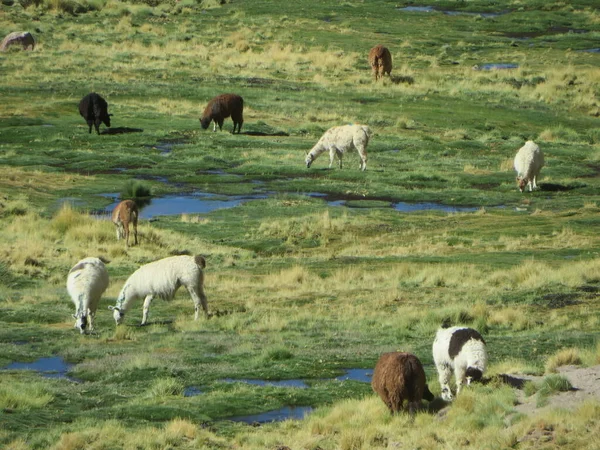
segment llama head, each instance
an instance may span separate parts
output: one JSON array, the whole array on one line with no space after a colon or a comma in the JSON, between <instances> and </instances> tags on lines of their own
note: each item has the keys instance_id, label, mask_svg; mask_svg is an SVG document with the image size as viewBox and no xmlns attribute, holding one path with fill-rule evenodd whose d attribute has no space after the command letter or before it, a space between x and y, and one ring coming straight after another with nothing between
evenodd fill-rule
<instances>
[{"instance_id":1,"label":"llama head","mask_svg":"<svg viewBox=\"0 0 600 450\"><path fill-rule=\"evenodd\" d=\"M479 369L474 367L468 367L466 371L466 381L468 386L472 383L470 382L475 382L480 381L483 375L483 371Z\"/></svg>"},{"instance_id":2,"label":"llama head","mask_svg":"<svg viewBox=\"0 0 600 450\"><path fill-rule=\"evenodd\" d=\"M78 315L73 315L73 318L77 319L76 320L75 325L74 327L79 329L81 334L83 334L86 332L87 320L87 315L81 314Z\"/></svg>"},{"instance_id":3,"label":"llama head","mask_svg":"<svg viewBox=\"0 0 600 450\"><path fill-rule=\"evenodd\" d=\"M119 308L115 306L109 306L108 308L113 311L113 317L116 323L116 325L120 325L122 323L123 319L125 313Z\"/></svg>"},{"instance_id":4,"label":"llama head","mask_svg":"<svg viewBox=\"0 0 600 450\"><path fill-rule=\"evenodd\" d=\"M210 124L211 120L210 116L206 117L204 117L200 118L200 121L202 129L207 129Z\"/></svg>"},{"instance_id":5,"label":"llama head","mask_svg":"<svg viewBox=\"0 0 600 450\"><path fill-rule=\"evenodd\" d=\"M516 179L520 192L523 192L526 185L527 185L527 181L525 178L521 177L517 177Z\"/></svg>"},{"instance_id":6,"label":"llama head","mask_svg":"<svg viewBox=\"0 0 600 450\"><path fill-rule=\"evenodd\" d=\"M312 154L310 153L308 153L305 159L306 167L309 168L314 160L314 158Z\"/></svg>"},{"instance_id":7,"label":"llama head","mask_svg":"<svg viewBox=\"0 0 600 450\"><path fill-rule=\"evenodd\" d=\"M442 386L441 396L443 400L447 402L451 402L453 400L453 396L451 391L449 387L448 386L444 386L443 388Z\"/></svg>"}]
</instances>

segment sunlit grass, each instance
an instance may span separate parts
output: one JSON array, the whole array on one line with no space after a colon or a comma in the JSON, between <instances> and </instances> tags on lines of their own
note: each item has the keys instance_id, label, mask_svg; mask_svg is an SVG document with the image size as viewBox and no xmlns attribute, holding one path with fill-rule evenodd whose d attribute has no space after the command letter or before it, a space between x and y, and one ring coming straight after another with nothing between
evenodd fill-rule
<instances>
[{"instance_id":1,"label":"sunlit grass","mask_svg":"<svg viewBox=\"0 0 600 450\"><path fill-rule=\"evenodd\" d=\"M45 388L43 384L34 382L26 382L19 380L13 376L2 375L2 383L0 383L0 407L6 410L29 410L35 408L42 408L48 405L53 399L53 395Z\"/></svg>"}]
</instances>

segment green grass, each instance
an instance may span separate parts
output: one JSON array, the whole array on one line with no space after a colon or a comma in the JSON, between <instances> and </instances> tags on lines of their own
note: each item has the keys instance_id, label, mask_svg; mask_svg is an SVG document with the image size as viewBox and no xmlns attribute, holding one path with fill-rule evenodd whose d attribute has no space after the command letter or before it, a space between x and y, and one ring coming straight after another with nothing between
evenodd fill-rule
<instances>
[{"instance_id":1,"label":"green grass","mask_svg":"<svg viewBox=\"0 0 600 450\"><path fill-rule=\"evenodd\" d=\"M31 30L37 41L35 52L12 50L0 56L0 365L58 355L73 365L68 375L79 382L14 371L0 371L0 446L11 448L274 448L343 449L409 447L535 448L539 425L555 429L554 447L588 448L598 424L598 402L587 403L566 417L559 411L532 418L513 416L516 392L508 386L489 385L467 388L441 420L431 413L391 417L367 383L333 380L349 368L372 368L382 352L396 350L412 351L423 361L432 392L440 394L430 346L437 327L445 321L477 327L488 343L491 374L524 372L538 375L564 364L598 364L599 219L598 56L581 50L597 47L600 21L594 2L464 2L430 1L437 12L399 11L410 3L360 2L183 1L179 2L45 1L3 5L0 30ZM207 262L205 285L212 317L193 322L193 303L183 289L171 303L154 299L148 326L140 327L142 302L135 304L118 329L109 311L127 277L142 264L180 253L205 255ZM206 214L156 217L139 223L140 245L127 248L115 240L113 223L87 215L113 201L106 193L131 198L191 193L197 190L221 196L266 193L268 197ZM65 290L66 275L75 262L86 256L104 256L112 280L96 314L96 333L81 337L73 327L73 305ZM354 122L368 124L375 133L368 147L368 170L360 172L356 153L344 156L344 169L329 170L326 154L306 170L304 156L328 127ZM198 120L209 99L225 91L243 95L245 106L242 134L231 135L231 119L226 119L223 132L202 131ZM514 181L513 156L526 139L536 140L547 159L535 192L520 194ZM93 90L107 99L114 133L90 134L76 107L81 98ZM260 413L286 406L311 406L316 409L305 421L252 427L224 420L231 416ZM379 42L390 48L394 62L393 77L374 84L365 55ZM395 202L427 202L474 208L469 212L419 211L405 214L391 208ZM310 388L298 389L222 382L224 378L304 379ZM472 67L488 63L514 63L518 69L484 71ZM332 206L306 193L321 193L348 206ZM441 11L502 13L489 19L476 14L449 15ZM202 394L185 398L184 389L195 386ZM554 382L547 395L562 389Z\"/></svg>"}]
</instances>

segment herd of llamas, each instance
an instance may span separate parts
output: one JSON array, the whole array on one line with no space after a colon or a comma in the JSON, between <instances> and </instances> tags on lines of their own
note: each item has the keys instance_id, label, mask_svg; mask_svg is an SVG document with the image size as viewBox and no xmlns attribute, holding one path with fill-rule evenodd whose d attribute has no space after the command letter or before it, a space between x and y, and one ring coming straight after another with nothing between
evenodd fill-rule
<instances>
[{"instance_id":1,"label":"herd of llamas","mask_svg":"<svg viewBox=\"0 0 600 450\"><path fill-rule=\"evenodd\" d=\"M204 290L204 276L205 260L201 255L191 256L182 255L164 258L141 266L127 279L120 292L115 305L110 307L117 325L121 324L126 313L134 300L144 298L142 324L147 324L150 305L154 297L171 300L180 286L185 286L193 301L197 321L200 307L209 318L207 299ZM442 400L450 402L454 397L449 383L453 375L456 383L455 395L459 394L463 386L481 380L487 364L486 344L480 333L471 327L441 327L433 338L432 353L438 374ZM408 409L411 414L421 408L422 400L433 401L434 396L429 389L422 363L415 355L404 352L391 352L382 354L375 366L371 386L393 414ZM109 285L109 274L101 258L87 257L73 265L67 276L67 290L75 307L75 327L83 334L94 330L93 322L101 296ZM329 152L329 169L337 156L341 170L343 154L356 150L360 158L359 170L366 171L367 159L366 148L373 133L367 125L345 125L329 128L306 155L305 162L308 169L320 154ZM216 96L208 102L200 119L201 127L206 130L213 121L213 131L221 130L225 119L231 116L234 132L241 133L244 101L240 95L230 93ZM530 192L537 187L537 179L544 164L544 156L538 145L528 140L518 151L514 159L518 188L522 193L527 186ZM128 248L131 225L134 235L134 245L138 244L137 226L139 211L134 200L123 200L112 211L112 220L116 227L117 239L124 238ZM79 110L92 133L92 126L100 135L99 124L111 125L107 101L96 93L90 93L80 101ZM368 58L375 81L391 76L392 58L389 49L378 44L369 51ZM29 32L16 32L8 35L0 45L0 50L4 51L11 45L18 44L33 50L35 41Z\"/></svg>"}]
</instances>

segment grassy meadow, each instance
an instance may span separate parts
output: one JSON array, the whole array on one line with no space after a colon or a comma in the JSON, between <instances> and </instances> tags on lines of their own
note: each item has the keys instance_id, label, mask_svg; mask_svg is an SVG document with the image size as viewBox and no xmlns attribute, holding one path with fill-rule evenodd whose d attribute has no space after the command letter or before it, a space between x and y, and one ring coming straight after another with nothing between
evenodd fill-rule
<instances>
[{"instance_id":1,"label":"grassy meadow","mask_svg":"<svg viewBox=\"0 0 600 450\"><path fill-rule=\"evenodd\" d=\"M501 374L545 375L545 383L524 390L539 401L569 387L553 372L563 364L600 365L600 236L600 12L595 1L489 0L410 2L368 1L68 0L3 0L0 6L0 35L29 30L36 38L36 50L0 52L0 366L58 356L68 365L67 377L46 377L34 371L0 369L0 447L10 449L356 449L387 448L452 449L593 449L600 427L600 402L590 399L573 410L551 409L530 416L516 413L517 390L501 382ZM439 417L435 410L392 416L366 382L335 380L348 369L371 369L383 351L412 351L423 361L432 393L441 394L430 349L437 328L444 322L476 327L487 339L490 383L471 386ZM141 265L174 254L201 254L206 257L205 286L211 317L193 321L193 304L184 289L170 302L154 299L147 326L141 327L142 301L135 303L118 329L109 310L127 277ZM115 238L114 224L91 213L110 204L109 193L124 198L145 191L156 197L202 191L222 197L261 194L265 197L204 214L165 215L139 222L140 245L127 248ZM74 307L64 287L69 269L87 255L109 260L110 285L100 302L93 334L81 335L73 327ZM357 154L345 155L343 169L329 169L325 153L307 170L303 157L328 127L362 122L373 129L366 172L360 172ZM232 91L245 98L243 133L231 135L232 121L226 118L223 131L201 130L198 118L212 96ZM535 192L519 193L512 164L515 152L530 138L540 145L546 161ZM100 135L91 134L76 105L92 90L107 99L113 127ZM227 419L285 407L313 407L307 418L252 426ZM391 76L375 83L365 56L376 43L389 47L395 65ZM392 207L399 202L463 207L466 211L450 213L435 209L403 212ZM306 388L232 382L228 379L304 380ZM511 64L513 69L487 69L486 64Z\"/></svg>"}]
</instances>

